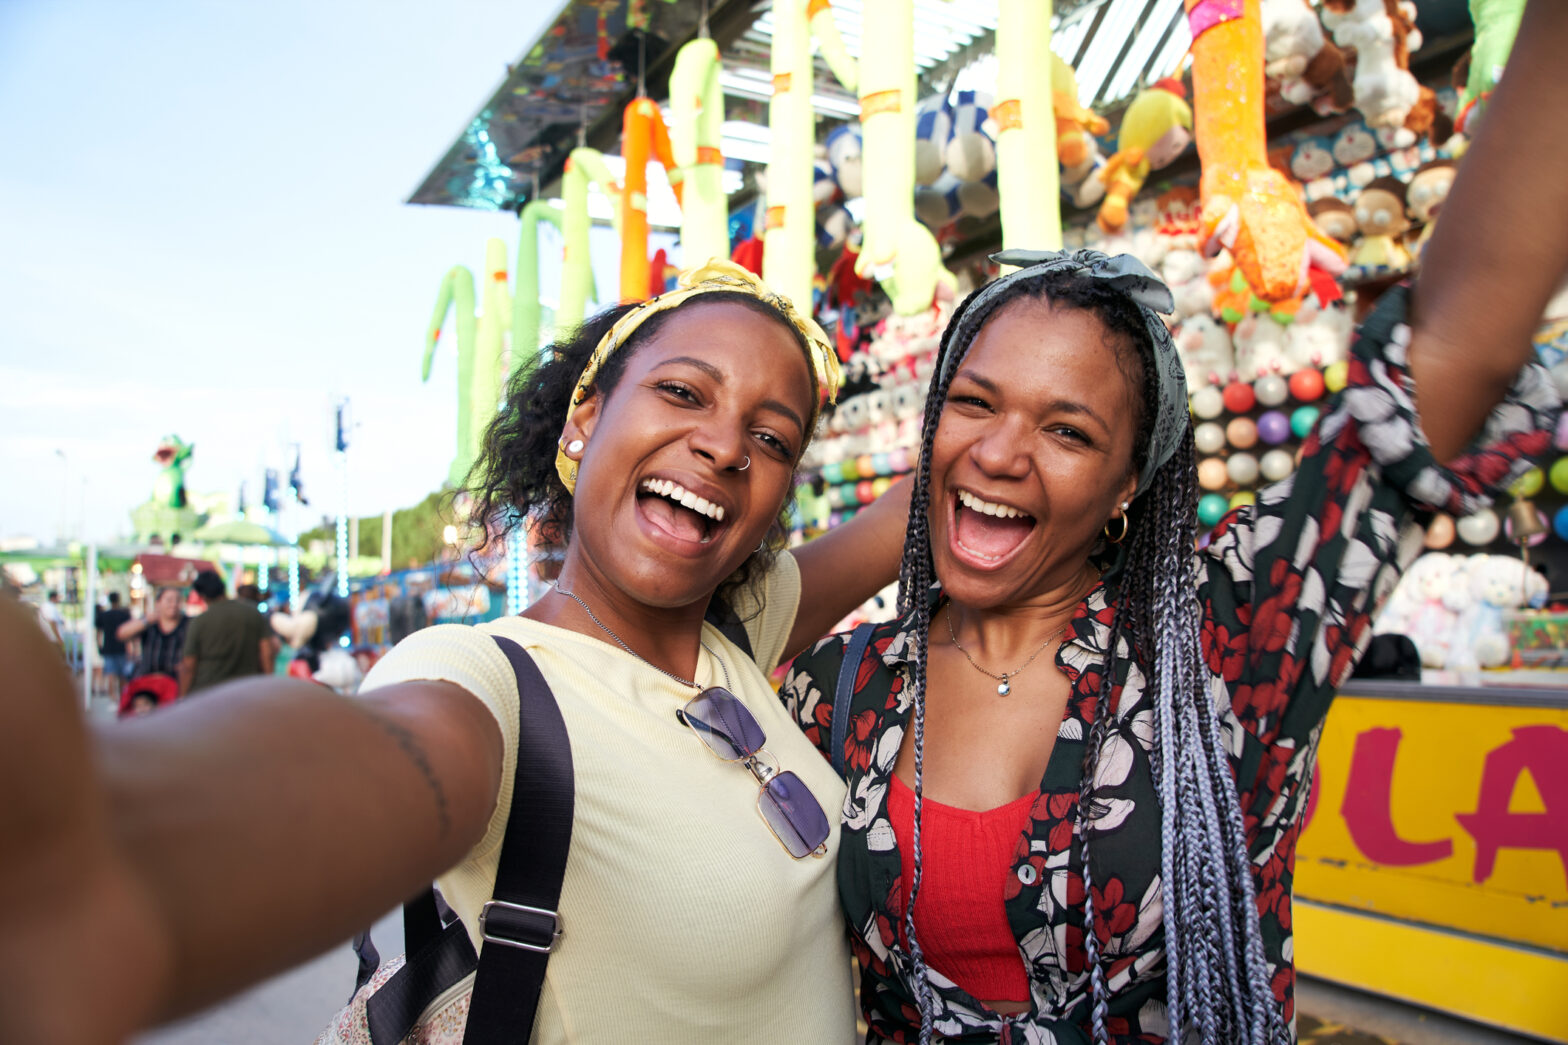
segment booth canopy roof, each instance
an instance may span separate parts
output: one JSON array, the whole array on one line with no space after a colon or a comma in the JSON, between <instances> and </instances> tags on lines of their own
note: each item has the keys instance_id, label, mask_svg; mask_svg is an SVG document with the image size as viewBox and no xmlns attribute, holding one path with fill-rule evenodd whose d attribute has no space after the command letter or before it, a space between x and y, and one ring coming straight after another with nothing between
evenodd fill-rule
<instances>
[{"instance_id":1,"label":"booth canopy roof","mask_svg":"<svg viewBox=\"0 0 1568 1045\"><path fill-rule=\"evenodd\" d=\"M508 72L504 81L412 194L411 203L514 210L558 178L568 152L583 139L609 151L619 135L621 109L637 94L639 64L645 70L644 86L651 98L666 98L669 71L679 47L699 34L704 5L709 9L709 30L726 58L725 92L750 99L767 97L766 67L772 32L771 0L712 0L708 3L619 0L570 0L553 23ZM1170 74L1188 44L1181 0L1056 0L1054 49L1079 65L1083 101L1112 100L1105 92ZM916 61L924 89L950 86L958 69L992 50L998 0L915 0ZM851 56L859 57L863 23L862 0L835 0L832 10ZM856 101L840 89L819 57L817 91L825 113L842 119L855 111ZM641 22L632 23L627 8L641 8Z\"/></svg>"},{"instance_id":2,"label":"booth canopy roof","mask_svg":"<svg viewBox=\"0 0 1568 1045\"><path fill-rule=\"evenodd\" d=\"M772 0L569 0L551 26L533 44L412 195L409 202L496 210L517 208L556 181L571 149L583 141L609 153L617 149L623 107L637 94L640 67L647 95L664 100L676 50L699 34L705 8L709 30L725 59L724 92L740 98L765 99L771 94L767 65L773 25ZM1146 85L1176 73L1191 42L1181 0L1055 0L1051 48L1076 69L1082 104L1110 110ZM953 87L961 69L974 65L970 86L986 89L995 77L982 68L994 46L998 0L911 0L915 10L916 59L923 94ZM1431 43L1436 35L1469 30L1465 0L1420 0L1418 24ZM814 100L823 115L842 120L856 113L857 101L842 90L819 57ZM832 12L850 54L858 58L863 34L862 0L833 0Z\"/></svg>"}]
</instances>

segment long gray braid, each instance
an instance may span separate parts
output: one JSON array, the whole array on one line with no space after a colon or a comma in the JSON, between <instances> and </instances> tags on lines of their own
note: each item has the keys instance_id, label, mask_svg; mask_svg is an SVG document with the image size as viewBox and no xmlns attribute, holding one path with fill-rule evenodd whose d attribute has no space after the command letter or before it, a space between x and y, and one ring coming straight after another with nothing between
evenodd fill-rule
<instances>
[{"instance_id":1,"label":"long gray braid","mask_svg":"<svg viewBox=\"0 0 1568 1045\"><path fill-rule=\"evenodd\" d=\"M1109 994L1095 918L1090 828L1099 811L1093 798L1095 774L1114 719L1115 659L1126 644L1147 674L1156 731L1153 765L1162 813L1161 874L1171 1041L1181 1040L1188 1027L1204 1045L1263 1045L1286 1040L1259 934L1254 885L1236 787L1209 687L1210 675L1203 655L1195 541L1198 489L1190 423L1185 423L1177 446L1133 504L1124 554L1107 576L1116 607L1093 727L1086 738L1076 829L1083 869L1085 953L1090 995L1089 1025L1096 1045L1106 1044ZM1144 410L1133 458L1143 467L1158 399L1154 369L1168 361L1155 358L1151 327L1127 316L1139 307L1098 280L1060 271L1037 274L1027 271L1012 276L1003 294L975 292L959 306L943 335L925 408L920 456L911 491L910 521L900 573L899 614L910 619L914 633L912 676L915 775L912 882L904 921L922 1044L932 1041L937 1007L913 919L922 877L921 838L925 690L934 569L929 530L931 449L952 378L978 331L1002 306L1018 297L1043 298L1093 311L1114 330L1130 334L1142 357Z\"/></svg>"}]
</instances>

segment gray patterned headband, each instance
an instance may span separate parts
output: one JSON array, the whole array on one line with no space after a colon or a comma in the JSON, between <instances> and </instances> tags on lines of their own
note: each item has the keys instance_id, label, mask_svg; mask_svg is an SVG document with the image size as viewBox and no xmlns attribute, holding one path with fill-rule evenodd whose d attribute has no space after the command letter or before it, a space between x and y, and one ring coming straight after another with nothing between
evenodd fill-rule
<instances>
[{"instance_id":1,"label":"gray patterned headband","mask_svg":"<svg viewBox=\"0 0 1568 1045\"><path fill-rule=\"evenodd\" d=\"M989 256L998 264L1018 266L1018 270L997 279L981 290L958 317L938 379L944 382L977 334L979 318L987 315L989 304L1014 282L1059 272L1092 279L1130 299L1140 310L1153 351L1158 381L1158 404L1147 460L1140 475L1135 496L1143 494L1157 471L1177 450L1188 421L1188 401L1183 368L1171 335L1157 313L1173 313L1174 303L1170 291L1144 264L1128 254L1110 256L1095 250L1053 251L1010 249Z\"/></svg>"}]
</instances>

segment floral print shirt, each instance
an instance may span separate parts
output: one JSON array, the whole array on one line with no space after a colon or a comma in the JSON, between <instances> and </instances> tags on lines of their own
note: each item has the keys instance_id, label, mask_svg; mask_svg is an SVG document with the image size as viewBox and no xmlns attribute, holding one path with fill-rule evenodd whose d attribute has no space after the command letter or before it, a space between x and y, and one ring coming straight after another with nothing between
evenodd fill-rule
<instances>
[{"instance_id":1,"label":"floral print shirt","mask_svg":"<svg viewBox=\"0 0 1568 1045\"><path fill-rule=\"evenodd\" d=\"M1392 290L1356 337L1346 388L1330 401L1293 477L1260 491L1255 506L1237 508L1218 524L1201 556L1202 643L1249 839L1265 951L1284 1020L1293 1028L1292 874L1316 746L1331 699L1369 639L1371 618L1422 545L1423 526L1435 509L1462 516L1479 508L1547 449L1559 399L1543 368L1526 367L1470 451L1443 467L1432 457L1419 427L1404 359L1411 331L1402 321L1408 290ZM1098 757L1094 785L1095 925L1110 992L1108 1029L1113 1042L1163 1042L1168 1034L1160 872L1160 811L1151 763L1155 729L1146 679L1124 642L1107 652L1115 601L1103 583L1089 593L1066 628L1055 660L1072 692L1025 834L1020 836L1006 883L1006 912L1030 981L1031 1012L1002 1018L933 969L937 1035L954 1042L1088 1042L1090 998L1085 960L1078 792L1086 738L1097 715L1102 672L1113 670L1112 723ZM848 788L838 869L839 891L862 976L861 1001L872 1042L918 1040L919 1021L902 934L901 860L887 811L890 779L913 708L909 679L913 637L905 620L879 625L855 676L845 750ZM824 755L830 739L835 684L848 637L826 638L795 661L780 696Z\"/></svg>"}]
</instances>

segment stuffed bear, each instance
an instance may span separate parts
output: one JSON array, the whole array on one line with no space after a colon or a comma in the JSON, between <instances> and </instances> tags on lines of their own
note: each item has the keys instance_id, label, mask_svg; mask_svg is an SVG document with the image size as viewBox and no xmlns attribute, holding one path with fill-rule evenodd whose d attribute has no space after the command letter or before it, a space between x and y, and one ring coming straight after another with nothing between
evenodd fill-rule
<instances>
[{"instance_id":1,"label":"stuffed bear","mask_svg":"<svg viewBox=\"0 0 1568 1045\"><path fill-rule=\"evenodd\" d=\"M1250 382L1270 374L1286 376L1301 368L1286 351L1286 327L1266 312L1248 312L1236 325L1233 335L1235 369L1240 380Z\"/></svg>"},{"instance_id":2,"label":"stuffed bear","mask_svg":"<svg viewBox=\"0 0 1568 1045\"><path fill-rule=\"evenodd\" d=\"M1225 326L1206 313L1185 317L1175 332L1174 339L1183 367L1189 392L1210 385L1221 385L1228 381L1236 367L1236 362L1231 335Z\"/></svg>"}]
</instances>

